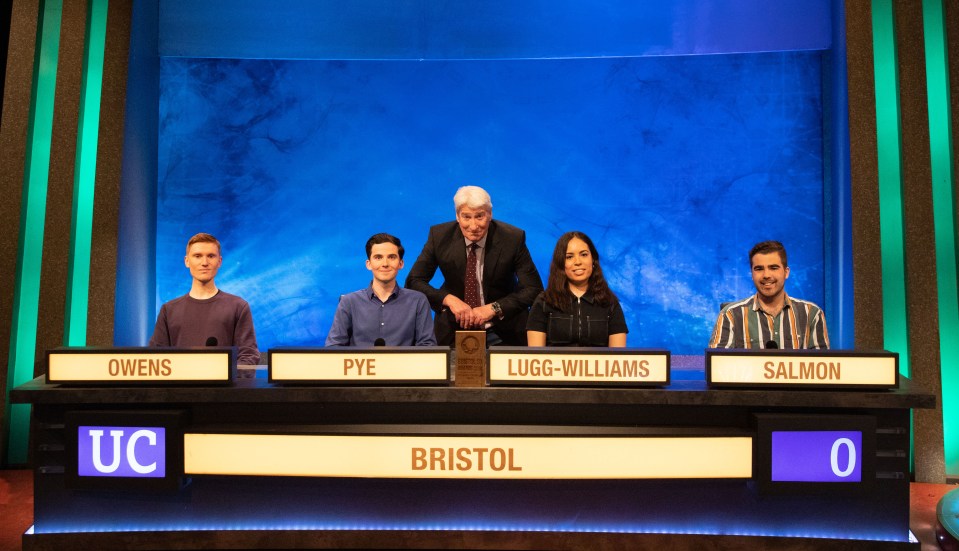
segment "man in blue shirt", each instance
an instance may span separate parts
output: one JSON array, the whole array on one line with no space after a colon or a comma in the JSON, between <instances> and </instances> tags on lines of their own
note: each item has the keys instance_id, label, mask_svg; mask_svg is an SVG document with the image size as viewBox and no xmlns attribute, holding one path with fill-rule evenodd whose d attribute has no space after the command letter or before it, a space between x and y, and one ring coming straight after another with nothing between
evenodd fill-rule
<instances>
[{"instance_id":1,"label":"man in blue shirt","mask_svg":"<svg viewBox=\"0 0 959 551\"><path fill-rule=\"evenodd\" d=\"M326 340L326 346L371 346L375 345L398 346L436 346L430 304L423 293L403 288L396 284L396 278L403 265L404 249L399 239L386 233L380 233L371 237L366 244L366 267L374 274L370 287L341 296L332 325Z\"/></svg>"}]
</instances>

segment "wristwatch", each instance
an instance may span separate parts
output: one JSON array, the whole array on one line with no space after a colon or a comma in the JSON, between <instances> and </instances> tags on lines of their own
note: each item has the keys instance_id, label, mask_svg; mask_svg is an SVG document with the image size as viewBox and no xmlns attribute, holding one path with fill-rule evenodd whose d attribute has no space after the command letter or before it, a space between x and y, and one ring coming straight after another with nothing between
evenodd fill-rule
<instances>
[{"instance_id":1,"label":"wristwatch","mask_svg":"<svg viewBox=\"0 0 959 551\"><path fill-rule=\"evenodd\" d=\"M503 312L501 307L499 303L498 302L494 302L490 305L494 313L498 318L502 318L503 316Z\"/></svg>"}]
</instances>

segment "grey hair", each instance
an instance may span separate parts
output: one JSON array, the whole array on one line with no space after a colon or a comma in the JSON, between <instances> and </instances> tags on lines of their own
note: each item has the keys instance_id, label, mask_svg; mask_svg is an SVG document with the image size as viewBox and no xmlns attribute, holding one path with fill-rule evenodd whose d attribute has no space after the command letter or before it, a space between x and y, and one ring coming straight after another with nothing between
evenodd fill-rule
<instances>
[{"instance_id":1,"label":"grey hair","mask_svg":"<svg viewBox=\"0 0 959 551\"><path fill-rule=\"evenodd\" d=\"M453 199L456 213L465 206L474 209L485 209L491 211L492 207L491 199L488 193L483 189L477 186L464 186L459 188L455 194Z\"/></svg>"}]
</instances>

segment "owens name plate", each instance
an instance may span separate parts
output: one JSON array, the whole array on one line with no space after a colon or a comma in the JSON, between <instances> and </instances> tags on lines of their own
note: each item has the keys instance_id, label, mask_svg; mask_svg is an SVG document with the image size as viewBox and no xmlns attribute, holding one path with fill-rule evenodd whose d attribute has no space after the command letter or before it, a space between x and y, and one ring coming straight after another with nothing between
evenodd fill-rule
<instances>
[{"instance_id":1,"label":"owens name plate","mask_svg":"<svg viewBox=\"0 0 959 551\"><path fill-rule=\"evenodd\" d=\"M450 349L446 347L412 347L339 347L317 348L278 348L269 350L269 381L275 383L351 385L417 384L449 384L449 368Z\"/></svg>"},{"instance_id":2,"label":"owens name plate","mask_svg":"<svg viewBox=\"0 0 959 551\"><path fill-rule=\"evenodd\" d=\"M875 352L844 350L771 350L707 349L706 354L706 377L708 385L712 387L734 386L739 387L786 387L848 389L866 388L873 389L892 389L898 387L898 354L886 351Z\"/></svg>"},{"instance_id":3,"label":"owens name plate","mask_svg":"<svg viewBox=\"0 0 959 551\"><path fill-rule=\"evenodd\" d=\"M488 353L489 383L493 385L578 386L664 386L670 383L670 354L667 350L615 348L527 347L491 347Z\"/></svg>"},{"instance_id":4,"label":"owens name plate","mask_svg":"<svg viewBox=\"0 0 959 551\"><path fill-rule=\"evenodd\" d=\"M51 384L140 384L153 386L159 384L196 384L229 383L233 380L236 368L234 347L154 348L122 348L68 347L51 350L46 352L47 368L46 383Z\"/></svg>"}]
</instances>

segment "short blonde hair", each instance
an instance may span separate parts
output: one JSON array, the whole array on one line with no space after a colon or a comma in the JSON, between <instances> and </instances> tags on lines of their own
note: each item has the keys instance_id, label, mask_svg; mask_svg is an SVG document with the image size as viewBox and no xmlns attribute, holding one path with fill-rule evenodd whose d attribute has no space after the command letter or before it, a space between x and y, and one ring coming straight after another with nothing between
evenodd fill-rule
<instances>
[{"instance_id":1,"label":"short blonde hair","mask_svg":"<svg viewBox=\"0 0 959 551\"><path fill-rule=\"evenodd\" d=\"M217 238L210 234L206 233L198 233L190 238L186 246L186 252L189 256L189 251L191 246L196 243L213 243L217 246L218 254L221 254L221 245Z\"/></svg>"}]
</instances>

